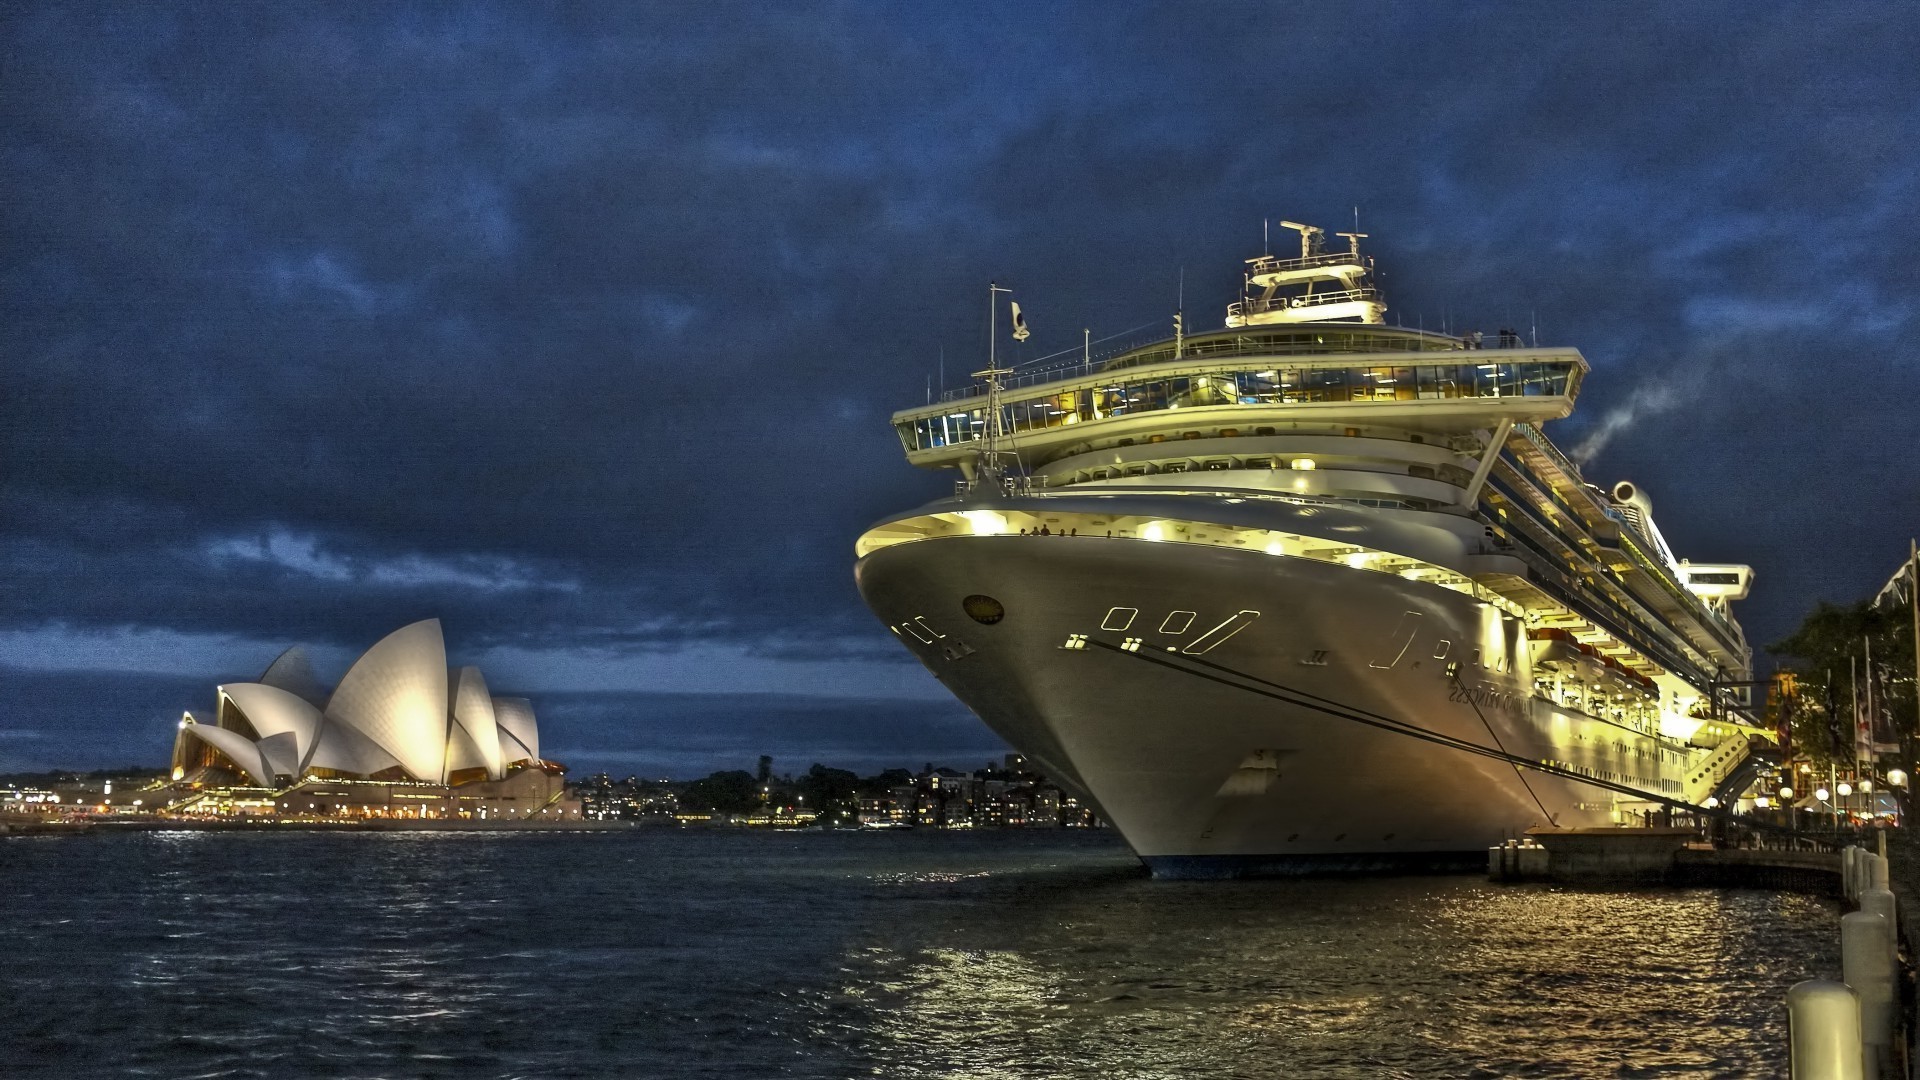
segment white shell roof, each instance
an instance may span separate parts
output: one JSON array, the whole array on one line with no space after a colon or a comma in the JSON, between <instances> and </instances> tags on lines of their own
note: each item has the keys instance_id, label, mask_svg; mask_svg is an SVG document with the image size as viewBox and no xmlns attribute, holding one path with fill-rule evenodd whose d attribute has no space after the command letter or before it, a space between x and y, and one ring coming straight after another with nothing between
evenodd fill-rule
<instances>
[{"instance_id":1,"label":"white shell roof","mask_svg":"<svg viewBox=\"0 0 1920 1080\"><path fill-rule=\"evenodd\" d=\"M262 683L234 683L217 687L247 719L263 741L282 734L292 734L296 750L296 767L284 771L297 774L300 766L311 754L321 726L320 710L304 699L284 689Z\"/></svg>"},{"instance_id":2,"label":"white shell roof","mask_svg":"<svg viewBox=\"0 0 1920 1080\"><path fill-rule=\"evenodd\" d=\"M323 708L317 702L321 692L303 651L296 647L275 660L259 682L224 684L217 691L259 737L257 743L236 731L188 722L184 728L228 757L257 785L272 786L277 775L299 776L312 767L369 777L396 768L417 780L444 782L452 770L483 769L491 780L504 777L508 763L540 759L537 725L531 704L524 698L493 698L480 671L475 666L448 671L440 622L431 618L402 628L382 639L355 662Z\"/></svg>"},{"instance_id":3,"label":"white shell roof","mask_svg":"<svg viewBox=\"0 0 1920 1080\"><path fill-rule=\"evenodd\" d=\"M444 780L450 723L446 658L441 626L436 618L404 626L381 640L355 662L335 690L326 709L328 720L351 726L392 756L407 773L422 780Z\"/></svg>"},{"instance_id":4,"label":"white shell roof","mask_svg":"<svg viewBox=\"0 0 1920 1080\"><path fill-rule=\"evenodd\" d=\"M530 701L517 697L494 697L492 701L497 725L501 732L500 742L506 763L510 763L525 759L540 760L537 724Z\"/></svg>"},{"instance_id":5,"label":"white shell roof","mask_svg":"<svg viewBox=\"0 0 1920 1080\"><path fill-rule=\"evenodd\" d=\"M490 779L501 779L506 771L501 752L494 707L485 682L478 668L467 665L452 676L454 684L451 709L456 726L467 736L466 740L454 740L449 747L448 770L484 767ZM466 750L466 754L454 754L455 748Z\"/></svg>"},{"instance_id":6,"label":"white shell roof","mask_svg":"<svg viewBox=\"0 0 1920 1080\"><path fill-rule=\"evenodd\" d=\"M327 719L322 728L322 733L312 754L306 763L310 767L332 769L351 774L369 776L400 765L397 760L369 738L343 723Z\"/></svg>"},{"instance_id":7,"label":"white shell roof","mask_svg":"<svg viewBox=\"0 0 1920 1080\"><path fill-rule=\"evenodd\" d=\"M258 745L238 733L207 724L190 724L183 729L213 746L240 767L258 787L274 787L273 771L266 761Z\"/></svg>"},{"instance_id":8,"label":"white shell roof","mask_svg":"<svg viewBox=\"0 0 1920 1080\"><path fill-rule=\"evenodd\" d=\"M317 708L324 706L325 696L305 649L297 645L287 649L269 665L257 682L289 692Z\"/></svg>"}]
</instances>

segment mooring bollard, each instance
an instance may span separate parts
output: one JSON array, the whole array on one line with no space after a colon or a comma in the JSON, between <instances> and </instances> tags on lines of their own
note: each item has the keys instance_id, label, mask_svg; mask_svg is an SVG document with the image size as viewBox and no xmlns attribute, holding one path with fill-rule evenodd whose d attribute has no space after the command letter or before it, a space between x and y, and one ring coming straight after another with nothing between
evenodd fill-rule
<instances>
[{"instance_id":1,"label":"mooring bollard","mask_svg":"<svg viewBox=\"0 0 1920 1080\"><path fill-rule=\"evenodd\" d=\"M1867 1080L1860 1036L1860 1009L1858 997L1847 985L1825 980L1809 980L1793 985L1786 994L1789 1014L1790 1080Z\"/></svg>"},{"instance_id":2,"label":"mooring bollard","mask_svg":"<svg viewBox=\"0 0 1920 1080\"><path fill-rule=\"evenodd\" d=\"M1880 915L1886 920L1890 961L1897 971L1899 939L1896 900L1891 890L1881 888L1865 889L1859 896L1859 911Z\"/></svg>"},{"instance_id":3,"label":"mooring bollard","mask_svg":"<svg viewBox=\"0 0 1920 1080\"><path fill-rule=\"evenodd\" d=\"M1877 1062L1889 1060L1893 1017L1893 972L1890 925L1882 915L1861 911L1842 916L1842 960L1845 983L1858 995L1861 1040L1865 1048L1863 1054L1869 1069L1877 1068Z\"/></svg>"},{"instance_id":4,"label":"mooring bollard","mask_svg":"<svg viewBox=\"0 0 1920 1080\"><path fill-rule=\"evenodd\" d=\"M1867 858L1870 869L1870 875L1866 887L1876 889L1890 889L1889 863L1887 859L1878 855L1869 854Z\"/></svg>"}]
</instances>

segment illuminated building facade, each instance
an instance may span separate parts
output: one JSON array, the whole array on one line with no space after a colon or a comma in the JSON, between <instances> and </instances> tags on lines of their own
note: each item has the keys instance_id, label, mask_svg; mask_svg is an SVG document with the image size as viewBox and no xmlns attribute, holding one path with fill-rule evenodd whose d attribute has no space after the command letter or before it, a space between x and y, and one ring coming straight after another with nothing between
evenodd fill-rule
<instances>
[{"instance_id":1,"label":"illuminated building facade","mask_svg":"<svg viewBox=\"0 0 1920 1080\"><path fill-rule=\"evenodd\" d=\"M564 769L541 759L537 720L527 699L492 696L477 667L449 668L440 622L432 618L393 631L354 662L330 694L322 689L303 648L289 648L256 681L219 685L211 723L186 713L178 724L171 762L171 780L185 795L170 808L178 812L389 817L527 817L558 801Z\"/></svg>"}]
</instances>

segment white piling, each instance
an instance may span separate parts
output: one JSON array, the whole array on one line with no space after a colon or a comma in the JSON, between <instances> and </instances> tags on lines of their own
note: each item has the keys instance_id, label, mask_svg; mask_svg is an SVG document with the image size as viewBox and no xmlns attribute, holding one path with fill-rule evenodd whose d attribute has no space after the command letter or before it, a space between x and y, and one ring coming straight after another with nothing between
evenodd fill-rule
<instances>
[{"instance_id":1,"label":"white piling","mask_svg":"<svg viewBox=\"0 0 1920 1080\"><path fill-rule=\"evenodd\" d=\"M1883 915L1862 911L1842 916L1842 958L1845 983L1858 994L1860 1035L1869 1065L1889 1059L1893 1024L1894 994L1891 928Z\"/></svg>"},{"instance_id":2,"label":"white piling","mask_svg":"<svg viewBox=\"0 0 1920 1080\"><path fill-rule=\"evenodd\" d=\"M1876 889L1890 889L1889 865L1887 859L1878 855L1869 854L1867 858L1870 869L1870 877L1866 887Z\"/></svg>"},{"instance_id":3,"label":"white piling","mask_svg":"<svg viewBox=\"0 0 1920 1080\"><path fill-rule=\"evenodd\" d=\"M1790 987L1788 997L1791 1080L1867 1080L1860 1035L1860 1007L1857 995L1845 984L1822 980L1807 980Z\"/></svg>"},{"instance_id":4,"label":"white piling","mask_svg":"<svg viewBox=\"0 0 1920 1080\"><path fill-rule=\"evenodd\" d=\"M1897 971L1899 936L1895 895L1890 890L1881 888L1863 890L1859 899L1859 907L1861 911L1882 916L1888 929L1888 940L1890 959Z\"/></svg>"},{"instance_id":5,"label":"white piling","mask_svg":"<svg viewBox=\"0 0 1920 1080\"><path fill-rule=\"evenodd\" d=\"M1858 893L1857 884L1858 862L1862 850L1856 846L1849 845L1841 850L1843 894L1849 902L1854 902Z\"/></svg>"}]
</instances>

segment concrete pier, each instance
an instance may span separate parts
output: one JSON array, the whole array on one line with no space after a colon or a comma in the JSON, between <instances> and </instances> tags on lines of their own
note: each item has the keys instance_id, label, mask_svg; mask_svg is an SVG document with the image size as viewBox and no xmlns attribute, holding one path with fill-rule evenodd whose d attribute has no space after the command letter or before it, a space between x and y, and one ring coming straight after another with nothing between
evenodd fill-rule
<instances>
[{"instance_id":1,"label":"concrete pier","mask_svg":"<svg viewBox=\"0 0 1920 1080\"><path fill-rule=\"evenodd\" d=\"M1489 877L1495 880L1593 884L1633 884L1716 885L1783 888L1837 895L1842 883L1842 856L1837 852L1779 848L1715 848L1702 842L1694 829L1653 827L1649 828L1529 829L1524 839L1488 850Z\"/></svg>"}]
</instances>

